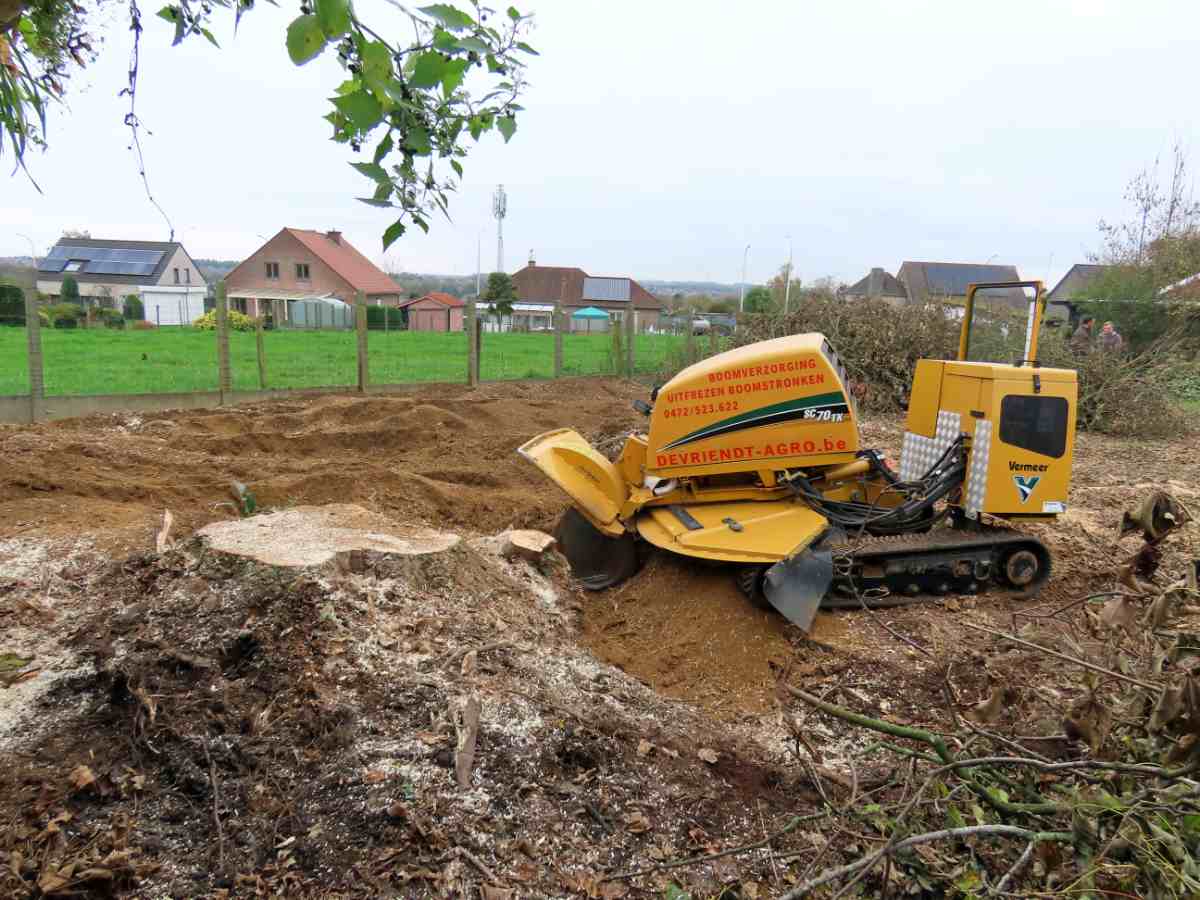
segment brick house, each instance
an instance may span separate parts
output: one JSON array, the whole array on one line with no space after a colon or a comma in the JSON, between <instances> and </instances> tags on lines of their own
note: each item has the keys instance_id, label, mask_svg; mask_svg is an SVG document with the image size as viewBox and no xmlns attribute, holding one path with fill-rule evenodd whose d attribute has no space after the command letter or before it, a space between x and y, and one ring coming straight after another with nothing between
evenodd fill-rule
<instances>
[{"instance_id":1,"label":"brick house","mask_svg":"<svg viewBox=\"0 0 1200 900\"><path fill-rule=\"evenodd\" d=\"M904 284L881 267L873 267L868 274L857 282L845 288L840 292L841 296L850 301L865 299L883 299L893 305L905 305L908 301L907 289Z\"/></svg>"},{"instance_id":2,"label":"brick house","mask_svg":"<svg viewBox=\"0 0 1200 900\"><path fill-rule=\"evenodd\" d=\"M356 249L336 230L322 232L285 227L229 273L224 280L230 308L256 317L262 309L278 323L289 322L288 306L297 301L332 298L353 304L358 291L365 293L367 305L399 306L403 289Z\"/></svg>"},{"instance_id":3,"label":"brick house","mask_svg":"<svg viewBox=\"0 0 1200 900\"><path fill-rule=\"evenodd\" d=\"M136 295L142 300L145 319L160 325L184 325L203 314L206 283L194 261L180 243L62 237L38 263L37 290L56 300L61 294L63 281L68 275L76 280L82 302L120 309L125 296Z\"/></svg>"},{"instance_id":4,"label":"brick house","mask_svg":"<svg viewBox=\"0 0 1200 900\"><path fill-rule=\"evenodd\" d=\"M462 331L465 304L463 300L443 292L431 292L420 298L401 302L400 307L408 311L408 328L412 331Z\"/></svg>"},{"instance_id":5,"label":"brick house","mask_svg":"<svg viewBox=\"0 0 1200 900\"><path fill-rule=\"evenodd\" d=\"M587 307L594 307L608 311L613 321L624 322L625 315L633 315L636 330L643 331L657 325L663 308L662 301L630 277L591 276L578 267L538 266L532 258L527 265L511 277L519 300L514 302L513 327L534 329L551 327L551 316L556 302L560 304L573 329L586 330L586 323L569 319L573 313Z\"/></svg>"}]
</instances>

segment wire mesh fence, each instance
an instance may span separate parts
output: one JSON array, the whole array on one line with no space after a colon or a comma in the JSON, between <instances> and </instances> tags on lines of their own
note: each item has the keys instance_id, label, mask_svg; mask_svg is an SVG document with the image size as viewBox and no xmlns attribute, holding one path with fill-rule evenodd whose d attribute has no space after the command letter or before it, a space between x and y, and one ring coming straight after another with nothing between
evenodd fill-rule
<instances>
[{"instance_id":1,"label":"wire mesh fence","mask_svg":"<svg viewBox=\"0 0 1200 900\"><path fill-rule=\"evenodd\" d=\"M300 316L267 315L259 319L229 309L223 319L216 311L192 324L165 326L113 316L80 316L69 323L39 310L37 370L47 398L329 388L377 387L427 382L460 383L468 380L467 309L458 307L432 317L414 318L406 309L348 306L352 316L313 309ZM615 317L602 328L576 330L564 315L558 330L497 331L479 327L478 376L483 381L584 376L635 376L659 382L688 364L722 350L727 339L715 333L701 335L670 321L641 317L637 324ZM32 397L35 365L27 349L31 338L22 316L0 323L0 397ZM219 360L222 333L228 346L226 381Z\"/></svg>"}]
</instances>

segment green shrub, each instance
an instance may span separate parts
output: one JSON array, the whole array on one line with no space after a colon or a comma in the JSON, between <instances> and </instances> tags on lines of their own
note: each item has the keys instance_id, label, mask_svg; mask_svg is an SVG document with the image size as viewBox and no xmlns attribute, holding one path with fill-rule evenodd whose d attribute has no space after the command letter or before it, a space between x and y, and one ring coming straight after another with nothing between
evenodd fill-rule
<instances>
[{"instance_id":1,"label":"green shrub","mask_svg":"<svg viewBox=\"0 0 1200 900\"><path fill-rule=\"evenodd\" d=\"M382 330L386 328L392 330L400 330L406 327L406 317L405 310L399 308L387 306L367 306L367 325L369 329L377 329Z\"/></svg>"},{"instance_id":2,"label":"green shrub","mask_svg":"<svg viewBox=\"0 0 1200 900\"><path fill-rule=\"evenodd\" d=\"M63 302L54 305L43 307L40 313L44 313L43 322L48 325L55 328L73 328L77 326L79 319L84 316L84 310L79 306L72 303Z\"/></svg>"},{"instance_id":3,"label":"green shrub","mask_svg":"<svg viewBox=\"0 0 1200 900\"><path fill-rule=\"evenodd\" d=\"M227 314L227 323L230 330L247 332L256 330L257 319L230 309ZM194 320L193 326L200 330L216 330L216 311L213 310Z\"/></svg>"},{"instance_id":4,"label":"green shrub","mask_svg":"<svg viewBox=\"0 0 1200 900\"><path fill-rule=\"evenodd\" d=\"M124 329L126 321L122 311L112 308L103 308L97 311L96 318L99 321L107 328L118 329Z\"/></svg>"},{"instance_id":5,"label":"green shrub","mask_svg":"<svg viewBox=\"0 0 1200 900\"><path fill-rule=\"evenodd\" d=\"M80 302L80 295L77 281L73 276L69 275L64 277L61 288L60 298L63 303L74 303L76 304Z\"/></svg>"},{"instance_id":6,"label":"green shrub","mask_svg":"<svg viewBox=\"0 0 1200 900\"><path fill-rule=\"evenodd\" d=\"M23 325L25 320L24 293L19 286L0 283L0 325Z\"/></svg>"},{"instance_id":7,"label":"green shrub","mask_svg":"<svg viewBox=\"0 0 1200 900\"><path fill-rule=\"evenodd\" d=\"M130 294L123 299L122 312L125 319L134 320L142 320L145 316L143 302L137 294Z\"/></svg>"}]
</instances>

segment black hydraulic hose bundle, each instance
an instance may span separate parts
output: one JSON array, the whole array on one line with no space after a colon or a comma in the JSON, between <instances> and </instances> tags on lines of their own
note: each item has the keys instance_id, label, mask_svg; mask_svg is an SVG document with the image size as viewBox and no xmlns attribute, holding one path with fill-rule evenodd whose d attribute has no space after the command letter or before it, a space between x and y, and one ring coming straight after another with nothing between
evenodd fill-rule
<instances>
[{"instance_id":1,"label":"black hydraulic hose bundle","mask_svg":"<svg viewBox=\"0 0 1200 900\"><path fill-rule=\"evenodd\" d=\"M895 507L880 509L876 503L828 500L800 473L793 473L786 481L795 493L828 519L831 524L848 532L865 530L873 534L901 534L929 528L931 512L936 503L961 485L965 479L966 463L962 450L964 438L961 434L940 456L920 479L906 482L897 479L872 450L866 452L873 469L882 475L888 483L886 490L904 493L909 498Z\"/></svg>"}]
</instances>

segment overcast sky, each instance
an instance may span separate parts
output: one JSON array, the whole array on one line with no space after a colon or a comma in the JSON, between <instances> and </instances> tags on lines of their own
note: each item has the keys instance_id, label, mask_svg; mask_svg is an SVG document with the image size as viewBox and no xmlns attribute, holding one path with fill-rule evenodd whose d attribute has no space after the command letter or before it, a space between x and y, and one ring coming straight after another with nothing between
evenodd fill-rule
<instances>
[{"instance_id":1,"label":"overcast sky","mask_svg":"<svg viewBox=\"0 0 1200 900\"><path fill-rule=\"evenodd\" d=\"M489 135L468 156L464 183L451 205L453 221L435 220L430 236L412 232L392 247L388 260L404 271L474 273L477 237L482 236L485 272L494 267L496 247L489 197L499 181L508 191L505 268L519 269L532 249L541 264L577 265L594 274L736 281L749 243L749 281L763 281L786 259L791 235L797 275L855 280L876 264L894 273L904 259L1013 263L1025 277L1056 278L1097 246L1097 219L1122 216L1122 186L1137 169L1181 139L1200 168L1196 62L1200 55L1200 4L1193 2L857 2L853 3L528 0L537 20L526 107L511 144ZM260 2L233 36L232 16L219 20L220 51L199 39L171 49L171 26L147 12L138 113L153 134L144 140L151 185L192 256L241 259L282 226L340 230L378 262L387 213L356 202L367 182L348 166L350 150L329 141L325 99L343 76L331 51L300 69L289 62L282 37L299 3L281 0L279 9ZM43 195L20 174L0 180L0 255L27 254L26 233L43 253L65 228L87 228L94 236L166 240L166 227L145 198L122 122L129 35L119 24L108 29L101 60L73 85L66 109L52 114L49 151L28 158ZM356 0L361 19L408 36L396 11L380 0Z\"/></svg>"}]
</instances>

